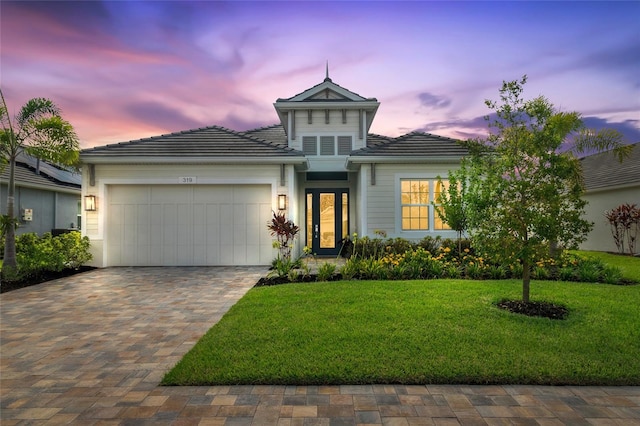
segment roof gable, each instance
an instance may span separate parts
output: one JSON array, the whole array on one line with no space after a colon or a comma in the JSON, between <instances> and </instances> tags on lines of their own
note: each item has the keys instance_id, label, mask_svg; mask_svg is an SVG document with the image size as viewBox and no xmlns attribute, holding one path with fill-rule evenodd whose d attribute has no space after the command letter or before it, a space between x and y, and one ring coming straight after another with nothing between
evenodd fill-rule
<instances>
[{"instance_id":1,"label":"roof gable","mask_svg":"<svg viewBox=\"0 0 640 426\"><path fill-rule=\"evenodd\" d=\"M289 98L280 98L275 102L301 102L326 101L358 102L375 101L377 100L374 98L365 98L357 94L334 83L328 76L323 82Z\"/></svg>"}]
</instances>

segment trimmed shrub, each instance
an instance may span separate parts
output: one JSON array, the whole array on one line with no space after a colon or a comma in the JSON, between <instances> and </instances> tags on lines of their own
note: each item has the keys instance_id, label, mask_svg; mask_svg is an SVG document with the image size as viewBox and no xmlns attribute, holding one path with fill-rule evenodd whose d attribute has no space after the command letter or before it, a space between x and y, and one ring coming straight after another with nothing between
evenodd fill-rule
<instances>
[{"instance_id":1,"label":"trimmed shrub","mask_svg":"<svg viewBox=\"0 0 640 426\"><path fill-rule=\"evenodd\" d=\"M88 237L82 237L79 232L70 232L53 237L50 233L46 233L39 237L34 233L27 233L16 237L16 258L18 266L18 275L15 279L22 279L37 278L48 272L58 272L68 269L78 269L93 258L89 251L90 244Z\"/></svg>"}]
</instances>

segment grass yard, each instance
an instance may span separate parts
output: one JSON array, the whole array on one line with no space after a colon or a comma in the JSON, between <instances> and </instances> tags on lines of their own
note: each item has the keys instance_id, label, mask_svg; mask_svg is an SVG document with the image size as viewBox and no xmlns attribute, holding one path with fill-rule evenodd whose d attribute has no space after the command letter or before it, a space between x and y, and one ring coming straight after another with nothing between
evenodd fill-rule
<instances>
[{"instance_id":1,"label":"grass yard","mask_svg":"<svg viewBox=\"0 0 640 426\"><path fill-rule=\"evenodd\" d=\"M320 384L409 383L640 385L640 286L534 281L531 287L532 300L542 300L565 305L570 311L568 319L559 321L513 314L493 306L500 298L521 298L521 281L428 280L424 281L358 281L284 285L251 289L196 345L162 380L165 385L262 384Z\"/></svg>"}]
</instances>

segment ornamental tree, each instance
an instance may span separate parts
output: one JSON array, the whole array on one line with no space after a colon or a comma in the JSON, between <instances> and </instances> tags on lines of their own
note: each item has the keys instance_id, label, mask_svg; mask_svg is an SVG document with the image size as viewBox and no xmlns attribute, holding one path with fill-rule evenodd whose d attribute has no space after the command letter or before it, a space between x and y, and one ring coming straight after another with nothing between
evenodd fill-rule
<instances>
[{"instance_id":1,"label":"ornamental tree","mask_svg":"<svg viewBox=\"0 0 640 426\"><path fill-rule=\"evenodd\" d=\"M614 131L595 132L585 129L579 113L558 111L544 96L525 101L521 95L527 79L525 75L520 81L503 82L500 92L500 103L487 100L486 105L495 112L495 119L489 120L489 134L488 138L468 141L471 155L464 160L468 178L469 229L475 245L482 251L501 256L506 261L519 261L523 268L523 283L522 300L529 303L531 269L534 262L549 251L550 246L558 244L568 248L576 247L592 228L592 224L583 219L584 209L582 172L578 158L571 152L614 149L622 157L629 152L622 144L622 136ZM571 151L560 152L564 143L568 143L572 136Z\"/></svg>"},{"instance_id":2,"label":"ornamental tree","mask_svg":"<svg viewBox=\"0 0 640 426\"><path fill-rule=\"evenodd\" d=\"M463 234L468 228L468 212L469 208L467 195L468 175L465 164L462 164L460 169L454 171L450 171L448 175L448 185L445 185L442 179L438 176L438 187L443 189L438 195L437 199L434 203L435 208L435 212L440 219L448 225L451 229L456 231L458 242L458 253L461 253L461 242Z\"/></svg>"},{"instance_id":3,"label":"ornamental tree","mask_svg":"<svg viewBox=\"0 0 640 426\"><path fill-rule=\"evenodd\" d=\"M17 157L23 152L34 157L60 165L75 165L79 157L79 145L78 138L71 124L62 118L60 110L51 100L43 98L35 98L28 101L18 112L12 121L2 92L0 89L0 97L2 101L0 108L0 161L9 167L9 177L7 199L7 211L3 221L5 225L5 248L3 264L3 275L15 274L17 266L15 244L15 225L16 221L14 209L15 197L15 167Z\"/></svg>"}]
</instances>

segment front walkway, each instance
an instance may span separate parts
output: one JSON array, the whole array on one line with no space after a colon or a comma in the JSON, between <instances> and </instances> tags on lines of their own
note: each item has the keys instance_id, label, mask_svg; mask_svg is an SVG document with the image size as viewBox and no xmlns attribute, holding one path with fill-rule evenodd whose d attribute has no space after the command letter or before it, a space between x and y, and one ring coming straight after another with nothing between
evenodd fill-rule
<instances>
[{"instance_id":1,"label":"front walkway","mask_svg":"<svg viewBox=\"0 0 640 426\"><path fill-rule=\"evenodd\" d=\"M640 425L640 387L444 386L363 385L345 386L260 386L159 387L161 378L195 343L267 270L259 267L232 268L107 268L0 295L0 422L3 426L17 424L138 425L142 424L205 425L416 425L420 424L465 425L503 424L544 425Z\"/></svg>"}]
</instances>

